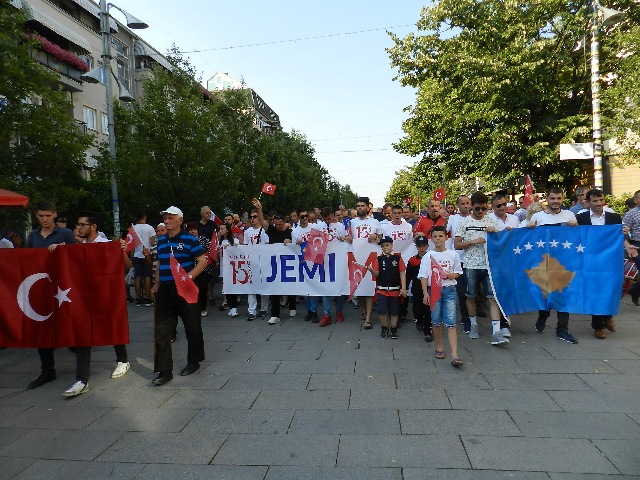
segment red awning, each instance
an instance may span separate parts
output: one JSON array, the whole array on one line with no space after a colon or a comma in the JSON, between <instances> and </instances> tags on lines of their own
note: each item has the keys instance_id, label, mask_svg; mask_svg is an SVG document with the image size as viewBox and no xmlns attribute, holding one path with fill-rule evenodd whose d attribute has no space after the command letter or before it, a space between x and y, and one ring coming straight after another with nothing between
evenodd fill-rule
<instances>
[{"instance_id":1,"label":"red awning","mask_svg":"<svg viewBox=\"0 0 640 480\"><path fill-rule=\"evenodd\" d=\"M27 207L29 202L29 198L28 197L8 190L0 189L0 207L6 206L11 207Z\"/></svg>"}]
</instances>

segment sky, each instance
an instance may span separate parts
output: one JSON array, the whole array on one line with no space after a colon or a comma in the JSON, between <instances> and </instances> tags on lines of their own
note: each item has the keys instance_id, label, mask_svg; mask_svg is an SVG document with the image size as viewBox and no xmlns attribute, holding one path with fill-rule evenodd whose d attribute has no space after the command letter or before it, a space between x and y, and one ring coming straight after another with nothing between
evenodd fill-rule
<instances>
[{"instance_id":1,"label":"sky","mask_svg":"<svg viewBox=\"0 0 640 480\"><path fill-rule=\"evenodd\" d=\"M392 144L402 137L402 123L408 115L402 109L414 103L415 91L392 80L396 74L384 49L393 46L386 29L402 37L413 31L426 0L403 0L394 2L375 0L296 0L209 2L198 0L117 0L116 5L146 22L150 28L135 32L160 52L165 54L173 43L182 51L204 81L220 70L240 80L256 91L278 115L285 132L295 130L306 136L316 150L316 158L334 178L360 195L369 196L376 207L381 206L397 170L414 163L416 159L394 152ZM112 8L110 13L122 23L125 17Z\"/></svg>"}]
</instances>

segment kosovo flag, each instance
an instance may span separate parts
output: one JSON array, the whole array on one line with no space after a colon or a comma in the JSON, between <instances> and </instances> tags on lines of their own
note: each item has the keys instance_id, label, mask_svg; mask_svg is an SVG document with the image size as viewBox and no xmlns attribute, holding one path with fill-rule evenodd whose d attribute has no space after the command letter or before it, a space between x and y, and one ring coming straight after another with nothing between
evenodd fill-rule
<instances>
[{"instance_id":1,"label":"kosovo flag","mask_svg":"<svg viewBox=\"0 0 640 480\"><path fill-rule=\"evenodd\" d=\"M606 225L602 226L541 226L487 234L487 256L490 274L497 302L505 315L509 315L540 310L553 310L579 314L613 315L618 313L622 288L624 255L622 225Z\"/></svg>"}]
</instances>

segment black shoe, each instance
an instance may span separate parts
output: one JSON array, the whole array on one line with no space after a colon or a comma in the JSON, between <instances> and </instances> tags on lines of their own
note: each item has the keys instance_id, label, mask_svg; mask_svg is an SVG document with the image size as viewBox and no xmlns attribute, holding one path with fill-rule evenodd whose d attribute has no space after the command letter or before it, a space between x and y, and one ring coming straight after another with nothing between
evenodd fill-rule
<instances>
[{"instance_id":1,"label":"black shoe","mask_svg":"<svg viewBox=\"0 0 640 480\"><path fill-rule=\"evenodd\" d=\"M200 364L198 363L188 363L180 373L181 376L185 376L190 375L194 373L200 368Z\"/></svg>"},{"instance_id":2,"label":"black shoe","mask_svg":"<svg viewBox=\"0 0 640 480\"><path fill-rule=\"evenodd\" d=\"M311 312L311 319L312 323L319 323L319 318L316 312Z\"/></svg>"},{"instance_id":3,"label":"black shoe","mask_svg":"<svg viewBox=\"0 0 640 480\"><path fill-rule=\"evenodd\" d=\"M465 321L460 322L462 323L463 332L467 334L470 332L471 327L471 323L469 319L468 319Z\"/></svg>"},{"instance_id":4,"label":"black shoe","mask_svg":"<svg viewBox=\"0 0 640 480\"><path fill-rule=\"evenodd\" d=\"M640 306L640 297L635 295L632 295L631 298L633 304L637 306Z\"/></svg>"},{"instance_id":5,"label":"black shoe","mask_svg":"<svg viewBox=\"0 0 640 480\"><path fill-rule=\"evenodd\" d=\"M421 323L416 322L416 329L419 331L423 331L423 324Z\"/></svg>"},{"instance_id":6,"label":"black shoe","mask_svg":"<svg viewBox=\"0 0 640 480\"><path fill-rule=\"evenodd\" d=\"M402 323L406 323L407 321L407 317L405 316L401 316L400 318L399 316L399 321Z\"/></svg>"},{"instance_id":7,"label":"black shoe","mask_svg":"<svg viewBox=\"0 0 640 480\"><path fill-rule=\"evenodd\" d=\"M256 319L257 318L255 314L249 314L247 318L247 321L252 321Z\"/></svg>"},{"instance_id":8,"label":"black shoe","mask_svg":"<svg viewBox=\"0 0 640 480\"><path fill-rule=\"evenodd\" d=\"M304 320L305 321L310 321L312 317L312 312L309 312L305 315Z\"/></svg>"},{"instance_id":9,"label":"black shoe","mask_svg":"<svg viewBox=\"0 0 640 480\"><path fill-rule=\"evenodd\" d=\"M384 326L382 326L381 329L380 337L384 339L387 338L388 334L388 327Z\"/></svg>"},{"instance_id":10,"label":"black shoe","mask_svg":"<svg viewBox=\"0 0 640 480\"><path fill-rule=\"evenodd\" d=\"M425 341L427 342L431 342L433 341L433 337L432 330L430 329L426 329L425 331L424 329L425 337Z\"/></svg>"},{"instance_id":11,"label":"black shoe","mask_svg":"<svg viewBox=\"0 0 640 480\"><path fill-rule=\"evenodd\" d=\"M164 372L160 372L158 376L152 381L152 385L156 386L161 386L167 383L173 379L173 375L171 371L166 371Z\"/></svg>"},{"instance_id":12,"label":"black shoe","mask_svg":"<svg viewBox=\"0 0 640 480\"><path fill-rule=\"evenodd\" d=\"M266 317L268 313L268 311L266 310L260 310L259 315L262 318Z\"/></svg>"},{"instance_id":13,"label":"black shoe","mask_svg":"<svg viewBox=\"0 0 640 480\"><path fill-rule=\"evenodd\" d=\"M390 333L391 339L397 339L398 337L397 327L391 327L390 329Z\"/></svg>"},{"instance_id":14,"label":"black shoe","mask_svg":"<svg viewBox=\"0 0 640 480\"><path fill-rule=\"evenodd\" d=\"M48 371L43 370L38 377L27 386L27 389L35 389L39 387L56 379L56 370L46 370Z\"/></svg>"},{"instance_id":15,"label":"black shoe","mask_svg":"<svg viewBox=\"0 0 640 480\"><path fill-rule=\"evenodd\" d=\"M538 318L537 322L536 320L535 328L538 333L543 333L544 329L545 330L546 325L546 321L547 320Z\"/></svg>"}]
</instances>

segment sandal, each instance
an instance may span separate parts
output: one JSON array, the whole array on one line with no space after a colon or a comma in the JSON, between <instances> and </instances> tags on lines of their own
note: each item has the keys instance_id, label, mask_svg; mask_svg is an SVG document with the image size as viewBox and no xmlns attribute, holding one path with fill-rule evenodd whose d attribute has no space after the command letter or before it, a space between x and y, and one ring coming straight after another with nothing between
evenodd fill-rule
<instances>
[{"instance_id":1,"label":"sandal","mask_svg":"<svg viewBox=\"0 0 640 480\"><path fill-rule=\"evenodd\" d=\"M451 365L455 367L462 366L463 364L463 363L460 358L459 358L456 357L451 360Z\"/></svg>"},{"instance_id":2,"label":"sandal","mask_svg":"<svg viewBox=\"0 0 640 480\"><path fill-rule=\"evenodd\" d=\"M372 329L372 324L370 322L366 322L365 320L363 327L365 329Z\"/></svg>"},{"instance_id":3,"label":"sandal","mask_svg":"<svg viewBox=\"0 0 640 480\"><path fill-rule=\"evenodd\" d=\"M435 350L435 357L438 359L444 359L445 357L445 356L444 352L439 350Z\"/></svg>"}]
</instances>

